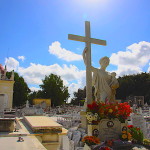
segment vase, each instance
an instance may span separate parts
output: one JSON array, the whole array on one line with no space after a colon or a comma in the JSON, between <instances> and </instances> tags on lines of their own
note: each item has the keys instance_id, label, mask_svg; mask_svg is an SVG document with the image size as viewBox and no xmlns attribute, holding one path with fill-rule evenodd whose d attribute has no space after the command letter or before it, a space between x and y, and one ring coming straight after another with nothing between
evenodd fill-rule
<instances>
[{"instance_id":1,"label":"vase","mask_svg":"<svg viewBox=\"0 0 150 150\"><path fill-rule=\"evenodd\" d=\"M83 150L91 150L90 146L89 146L85 143Z\"/></svg>"},{"instance_id":2,"label":"vase","mask_svg":"<svg viewBox=\"0 0 150 150\"><path fill-rule=\"evenodd\" d=\"M88 135L91 136L96 136L96 138L99 134L98 125L88 125Z\"/></svg>"},{"instance_id":3,"label":"vase","mask_svg":"<svg viewBox=\"0 0 150 150\"><path fill-rule=\"evenodd\" d=\"M123 131L127 131L128 130L127 126L127 122L126 119L124 123L121 123L121 133Z\"/></svg>"}]
</instances>

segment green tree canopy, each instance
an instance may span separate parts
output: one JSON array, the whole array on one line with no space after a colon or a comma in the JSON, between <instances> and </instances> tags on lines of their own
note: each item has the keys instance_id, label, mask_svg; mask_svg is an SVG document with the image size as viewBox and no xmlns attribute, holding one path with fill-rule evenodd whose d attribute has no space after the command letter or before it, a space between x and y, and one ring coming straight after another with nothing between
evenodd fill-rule
<instances>
[{"instance_id":1,"label":"green tree canopy","mask_svg":"<svg viewBox=\"0 0 150 150\"><path fill-rule=\"evenodd\" d=\"M80 105L80 106L84 105L84 103L86 96L86 87L85 85L84 89L80 89L80 87L77 92L74 92L74 96L71 100L71 104L76 105ZM95 99L94 96L94 87L92 87L92 93L93 101Z\"/></svg>"},{"instance_id":2,"label":"green tree canopy","mask_svg":"<svg viewBox=\"0 0 150 150\"><path fill-rule=\"evenodd\" d=\"M25 104L28 98L28 94L30 93L30 89L28 87L27 83L25 82L23 77L19 76L18 73L14 72L14 82L15 80L14 86L13 101L13 107L17 106L21 106L21 105ZM11 72L7 72L7 77L10 78L11 74Z\"/></svg>"},{"instance_id":3,"label":"green tree canopy","mask_svg":"<svg viewBox=\"0 0 150 150\"><path fill-rule=\"evenodd\" d=\"M145 102L149 103L150 105L150 74L148 73L140 73L142 74L131 75L120 77L118 79L120 85L119 86L119 87L116 92L116 98L119 99L125 100L128 96L144 96Z\"/></svg>"},{"instance_id":4,"label":"green tree canopy","mask_svg":"<svg viewBox=\"0 0 150 150\"><path fill-rule=\"evenodd\" d=\"M82 89L78 89L78 91L76 92L74 92L74 98L71 99L71 104L76 105L81 105L81 107L84 103L84 101L86 97L86 88Z\"/></svg>"},{"instance_id":5,"label":"green tree canopy","mask_svg":"<svg viewBox=\"0 0 150 150\"><path fill-rule=\"evenodd\" d=\"M42 90L37 93L37 97L40 98L50 98L52 102L52 106L56 106L61 105L66 102L69 97L68 89L69 88L63 85L63 80L60 78L61 77L53 74L48 75L50 76L45 76L45 79L41 81L44 83L41 85L40 86Z\"/></svg>"}]
</instances>

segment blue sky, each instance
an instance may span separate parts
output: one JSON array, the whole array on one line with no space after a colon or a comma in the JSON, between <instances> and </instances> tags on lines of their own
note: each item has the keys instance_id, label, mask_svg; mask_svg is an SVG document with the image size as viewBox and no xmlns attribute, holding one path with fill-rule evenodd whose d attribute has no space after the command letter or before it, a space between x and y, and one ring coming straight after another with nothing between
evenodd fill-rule
<instances>
[{"instance_id":1,"label":"blue sky","mask_svg":"<svg viewBox=\"0 0 150 150\"><path fill-rule=\"evenodd\" d=\"M0 0L0 59L0 64L4 65L6 64L9 71L13 69L24 77L29 86L33 90L37 90L38 86L45 75L49 75L51 72L61 76L64 81L64 84L69 87L69 92L72 93L79 88L83 88L85 85L85 67L81 55L85 45L84 43L68 40L68 34L85 35L84 23L86 20L91 22L91 35L93 38L102 39L107 41L107 46L92 45L92 65L95 67L99 67L99 59L104 56L110 57L110 66L106 69L109 71L115 71L118 76L133 74L150 71L150 0L80 0Z\"/></svg>"}]
</instances>

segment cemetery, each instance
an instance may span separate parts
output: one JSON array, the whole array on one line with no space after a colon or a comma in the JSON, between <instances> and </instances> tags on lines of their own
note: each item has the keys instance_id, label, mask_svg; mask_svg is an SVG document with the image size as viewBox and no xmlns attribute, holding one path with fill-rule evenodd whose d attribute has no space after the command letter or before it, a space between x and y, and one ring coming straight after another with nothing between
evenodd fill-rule
<instances>
[{"instance_id":1,"label":"cemetery","mask_svg":"<svg viewBox=\"0 0 150 150\"><path fill-rule=\"evenodd\" d=\"M14 74L12 70L12 75L10 79L6 78L6 70L1 70L0 75L0 136L4 138L13 136L18 137L20 143L24 143L28 137L32 136L35 143L39 145L39 149L58 150L138 150L136 149L146 150L150 149L150 108L146 103L144 106L144 100L137 100L142 107L138 107L134 101L130 100L127 102L118 102L115 97L117 88L119 87L119 83L116 77L116 72L107 72L106 69L109 66L110 60L107 56L101 58L99 62L100 64L100 68L96 68L91 65L91 44L96 44L106 46L106 41L97 39L91 38L90 27L90 21L85 21L85 37L71 34L68 35L68 39L83 42L85 42L85 48L82 55L84 63L86 67L86 99L83 106L66 105L55 107L51 107L51 99L33 99L33 104L31 107L27 99L26 104L23 108L12 109L13 94ZM92 98L92 84L95 88L94 95L95 99ZM36 149L35 144L33 147Z\"/></svg>"}]
</instances>

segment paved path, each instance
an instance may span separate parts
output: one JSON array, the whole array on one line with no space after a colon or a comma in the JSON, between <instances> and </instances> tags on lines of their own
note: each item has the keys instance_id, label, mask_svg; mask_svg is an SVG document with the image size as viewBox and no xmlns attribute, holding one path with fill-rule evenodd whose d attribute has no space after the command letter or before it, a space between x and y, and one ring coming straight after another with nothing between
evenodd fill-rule
<instances>
[{"instance_id":1,"label":"paved path","mask_svg":"<svg viewBox=\"0 0 150 150\"><path fill-rule=\"evenodd\" d=\"M20 128L18 132L9 132L11 133L5 132L0 132L0 150L12 150L10 149L15 150L46 150L46 149L39 141L34 135L31 130L26 124L27 123L25 123L21 121L19 121ZM18 142L18 138L20 135L20 133L22 138L23 136L24 142Z\"/></svg>"},{"instance_id":2,"label":"paved path","mask_svg":"<svg viewBox=\"0 0 150 150\"><path fill-rule=\"evenodd\" d=\"M10 149L15 150L47 150L42 146L41 146L38 140L39 139L35 139L37 138L33 136L34 137L30 136L31 137L25 136L27 137L23 137L24 141L25 142L18 142L18 137L0 137L0 150L12 150Z\"/></svg>"}]
</instances>

